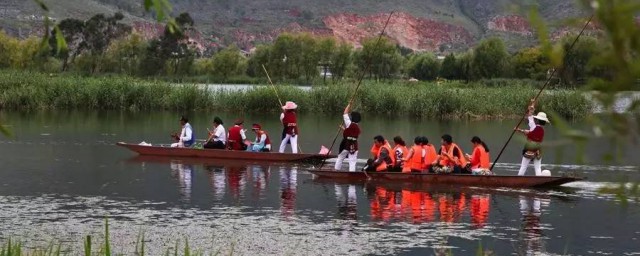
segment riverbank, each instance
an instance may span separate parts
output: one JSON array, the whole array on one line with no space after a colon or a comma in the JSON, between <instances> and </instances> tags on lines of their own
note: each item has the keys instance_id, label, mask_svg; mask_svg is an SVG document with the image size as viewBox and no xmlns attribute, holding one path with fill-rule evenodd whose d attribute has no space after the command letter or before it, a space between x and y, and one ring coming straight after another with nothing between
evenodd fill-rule
<instances>
[{"instance_id":1,"label":"riverbank","mask_svg":"<svg viewBox=\"0 0 640 256\"><path fill-rule=\"evenodd\" d=\"M257 87L246 90L236 90L204 88L194 84L173 85L167 82L146 80L123 76L86 77L60 74L53 75L34 72L2 70L0 74L0 108L20 110L57 109L98 109L145 110L199 110L210 109L248 113L279 112L278 100L272 87ZM369 114L393 115L432 118L455 119L467 118L478 119L495 119L516 117L521 115L526 104L536 91L536 87L526 83L499 87L491 87L453 82L439 85L435 83L410 83L398 81L389 83L375 82L365 82L360 89L355 105L355 109ZM298 103L300 112L340 114L355 89L354 83L336 83L325 86L314 86L310 91L291 86L277 85L278 94L283 101L292 100ZM539 110L554 112L563 117L570 119L579 119L591 113L593 107L589 100L584 97L581 91L567 90L554 90L541 97Z\"/></svg>"}]
</instances>

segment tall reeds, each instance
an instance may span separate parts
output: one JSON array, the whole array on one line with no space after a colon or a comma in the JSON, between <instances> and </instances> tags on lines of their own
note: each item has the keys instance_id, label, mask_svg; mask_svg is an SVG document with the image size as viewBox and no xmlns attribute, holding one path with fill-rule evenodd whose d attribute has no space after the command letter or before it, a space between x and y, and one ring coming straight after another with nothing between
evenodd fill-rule
<instances>
[{"instance_id":1,"label":"tall reeds","mask_svg":"<svg viewBox=\"0 0 640 256\"><path fill-rule=\"evenodd\" d=\"M208 110L258 113L279 111L277 98L272 88L264 86L258 86L245 90L211 89L196 85L179 85L120 76L106 77L85 77L69 75L50 76L46 74L21 71L0 71L0 108L23 110L52 109L108 109L135 110ZM390 83L366 82L362 87L356 99L355 108L365 113L393 116L405 116L452 119L465 118L507 118L521 115L530 97L534 96L535 85L524 82L514 81L514 85L488 87L481 84L464 84L452 82L439 85L435 83L412 83L398 82ZM325 86L315 86L308 91L294 86L278 85L277 90L283 101L293 100L297 103L301 112L339 114L353 92L353 86L348 83L338 83ZM582 91L570 90L553 90L547 92L540 100L540 110L551 111L567 118L580 118L592 112L592 105Z\"/></svg>"}]
</instances>

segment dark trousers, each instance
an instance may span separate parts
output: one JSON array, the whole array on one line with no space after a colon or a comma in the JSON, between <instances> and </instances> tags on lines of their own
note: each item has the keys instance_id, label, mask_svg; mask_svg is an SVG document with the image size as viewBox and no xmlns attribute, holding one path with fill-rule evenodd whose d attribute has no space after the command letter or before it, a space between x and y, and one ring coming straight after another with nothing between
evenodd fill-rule
<instances>
[{"instance_id":1,"label":"dark trousers","mask_svg":"<svg viewBox=\"0 0 640 256\"><path fill-rule=\"evenodd\" d=\"M203 148L212 149L225 149L225 144L221 141L209 141L203 145Z\"/></svg>"}]
</instances>

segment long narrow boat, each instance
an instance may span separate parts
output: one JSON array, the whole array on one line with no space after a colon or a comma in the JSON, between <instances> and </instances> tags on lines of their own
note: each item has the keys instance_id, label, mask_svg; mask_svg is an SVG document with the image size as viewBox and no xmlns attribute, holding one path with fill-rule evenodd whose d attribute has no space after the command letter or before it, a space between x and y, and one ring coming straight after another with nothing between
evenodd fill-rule
<instances>
[{"instance_id":1,"label":"long narrow boat","mask_svg":"<svg viewBox=\"0 0 640 256\"><path fill-rule=\"evenodd\" d=\"M262 152L256 152L238 151L215 149L176 148L161 146L150 146L124 143L119 141L116 145L124 147L141 155L172 157L188 157L199 158L222 159L247 160L260 161L289 162L307 162L312 163L321 161L328 158L335 158L335 155L315 154L304 154L300 153L296 154L290 153Z\"/></svg>"},{"instance_id":2,"label":"long narrow boat","mask_svg":"<svg viewBox=\"0 0 640 256\"><path fill-rule=\"evenodd\" d=\"M361 181L369 179L382 182L389 182L433 184L441 184L467 186L494 187L502 187L523 188L532 187L536 188L543 187L552 187L559 186L566 183L583 180L583 178L572 177L546 176L516 176L494 175L445 174L409 173L373 172L351 172L327 170L309 170L309 172L317 176L321 179L332 179L344 181Z\"/></svg>"}]
</instances>

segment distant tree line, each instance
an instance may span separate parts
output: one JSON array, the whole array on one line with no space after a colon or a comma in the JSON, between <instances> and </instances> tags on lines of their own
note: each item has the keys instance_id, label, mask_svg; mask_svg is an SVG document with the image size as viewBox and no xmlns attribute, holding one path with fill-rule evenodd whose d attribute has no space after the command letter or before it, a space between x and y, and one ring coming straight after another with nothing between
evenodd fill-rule
<instances>
[{"instance_id":1,"label":"distant tree line","mask_svg":"<svg viewBox=\"0 0 640 256\"><path fill-rule=\"evenodd\" d=\"M378 42L377 38L366 39L358 49L329 37L314 36L306 33L296 34L283 33L271 44L258 45L250 54L233 46L221 49L210 56L200 56L194 44L187 39L194 28L194 20L185 12L176 17L177 33L171 33L172 28L167 27L159 38L144 41L140 35L131 32L131 27L121 22L124 16L118 12L112 16L96 15L87 20L67 19L60 21L58 25L66 41L66 47L61 51L56 50L53 32L48 47L41 47L37 38L19 40L8 36L0 31L0 68L37 69L49 72L77 72L89 74L112 73L136 76L174 76L178 77L207 76L213 80L226 81L234 77L264 77L262 64L268 69L272 77L278 81L311 81L321 75L321 67L327 67L333 80L355 77L369 65L366 77L372 79L408 79L429 80L444 79L469 81L482 79L511 78L547 80L552 63L539 47L525 48L513 53L508 52L502 40L498 38L485 39L473 48L461 53L452 53L440 57L428 52L415 52L397 45L388 38L383 38ZM556 71L555 81L567 85L577 85L589 76L606 77L611 72L605 64L590 61L603 48L596 38L583 36ZM566 52L575 35L569 35L562 39L562 49Z\"/></svg>"}]
</instances>

